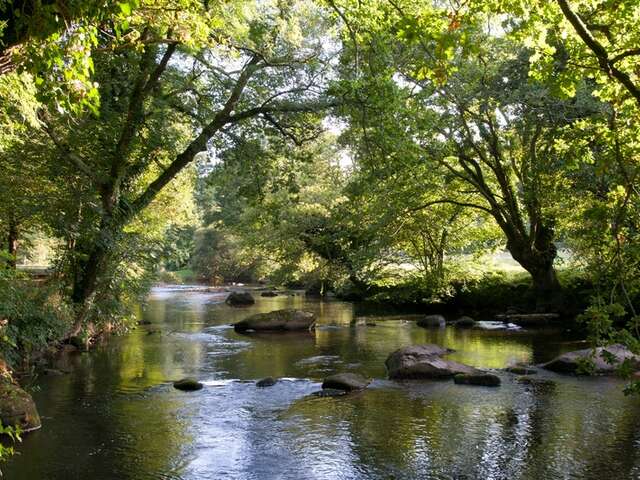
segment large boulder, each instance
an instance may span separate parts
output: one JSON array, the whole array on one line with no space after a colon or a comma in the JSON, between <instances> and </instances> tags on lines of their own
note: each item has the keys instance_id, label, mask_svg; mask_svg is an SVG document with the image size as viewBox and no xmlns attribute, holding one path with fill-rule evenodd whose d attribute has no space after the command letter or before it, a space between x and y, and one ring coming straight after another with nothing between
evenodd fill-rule
<instances>
[{"instance_id":1,"label":"large boulder","mask_svg":"<svg viewBox=\"0 0 640 480\"><path fill-rule=\"evenodd\" d=\"M429 315L417 320L417 325L424 328L440 328L444 327L446 323L445 318L441 315Z\"/></svg>"},{"instance_id":2,"label":"large boulder","mask_svg":"<svg viewBox=\"0 0 640 480\"><path fill-rule=\"evenodd\" d=\"M561 373L604 374L614 374L619 366L624 362L630 365L633 370L640 370L640 356L634 354L627 348L620 344L614 344L606 347L590 348L565 353L547 363L542 365L545 369Z\"/></svg>"},{"instance_id":3,"label":"large boulder","mask_svg":"<svg viewBox=\"0 0 640 480\"><path fill-rule=\"evenodd\" d=\"M451 350L431 344L404 347L390 354L385 363L390 379L435 379L452 377L457 374L477 374L482 372L474 368L454 361L441 358L441 356L451 352Z\"/></svg>"},{"instance_id":4,"label":"large boulder","mask_svg":"<svg viewBox=\"0 0 640 480\"><path fill-rule=\"evenodd\" d=\"M254 305L255 301L252 295L248 292L233 292L228 295L225 301L228 305L233 306L243 306Z\"/></svg>"},{"instance_id":5,"label":"large boulder","mask_svg":"<svg viewBox=\"0 0 640 480\"><path fill-rule=\"evenodd\" d=\"M342 373L338 374L332 375L324 379L322 386L323 389L333 389L349 391L361 390L367 387L370 382L370 380L356 373Z\"/></svg>"},{"instance_id":6,"label":"large boulder","mask_svg":"<svg viewBox=\"0 0 640 480\"><path fill-rule=\"evenodd\" d=\"M3 381L0 384L0 420L3 426L19 426L24 433L41 428L41 421L34 402L31 396L16 384Z\"/></svg>"},{"instance_id":7,"label":"large boulder","mask_svg":"<svg viewBox=\"0 0 640 480\"><path fill-rule=\"evenodd\" d=\"M245 332L249 330L260 331L301 331L313 329L315 325L315 317L314 313L305 311L289 309L279 310L266 313L261 313L253 315L241 321L234 324L234 329L239 332Z\"/></svg>"}]
</instances>

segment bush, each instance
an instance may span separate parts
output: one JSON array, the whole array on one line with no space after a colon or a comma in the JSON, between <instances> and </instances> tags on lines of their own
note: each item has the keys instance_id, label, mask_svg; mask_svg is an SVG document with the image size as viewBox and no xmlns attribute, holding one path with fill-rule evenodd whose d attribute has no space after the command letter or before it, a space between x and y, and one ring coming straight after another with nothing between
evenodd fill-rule
<instances>
[{"instance_id":1,"label":"bush","mask_svg":"<svg viewBox=\"0 0 640 480\"><path fill-rule=\"evenodd\" d=\"M52 283L48 284L38 284L31 280L20 277L10 271L2 271L0 275L0 320L3 324L0 328L0 353L9 364L15 367L22 358L27 357L33 352L45 347L52 341L57 340L63 336L72 323L72 309L64 302L58 286Z\"/></svg>"}]
</instances>

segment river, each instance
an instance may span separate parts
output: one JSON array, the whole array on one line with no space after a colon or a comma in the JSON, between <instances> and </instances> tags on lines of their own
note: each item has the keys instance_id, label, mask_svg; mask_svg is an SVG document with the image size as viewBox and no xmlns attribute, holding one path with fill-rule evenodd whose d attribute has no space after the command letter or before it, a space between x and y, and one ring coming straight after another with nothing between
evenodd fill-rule
<instances>
[{"instance_id":1,"label":"river","mask_svg":"<svg viewBox=\"0 0 640 480\"><path fill-rule=\"evenodd\" d=\"M386 379L384 360L395 349L409 344L435 343L457 350L449 358L479 367L498 369L519 361L537 363L585 345L553 331L474 329L423 330L407 317L361 317L357 305L306 298L302 295L258 298L255 306L235 309L224 304L224 294L186 287L155 287L141 316L152 323L104 343L90 353L66 356L58 366L72 371L65 376L39 377L34 397L43 419L43 429L26 436L15 457L3 468L6 479L47 480L237 479L241 480L300 479L508 479L640 479L640 399L622 395L623 381L609 378L582 378L539 372L539 376L556 382L543 387L515 383L515 375L499 372L503 386L492 388L457 385L450 381L393 382ZM228 325L251 314L280 308L300 308L315 311L320 319L315 333L239 335ZM366 391L339 398L310 397L327 374L345 371L358 372L375 379ZM192 375L206 384L200 392L182 392L174 389L170 381ZM256 388L253 382L267 375L282 378L273 388Z\"/></svg>"}]
</instances>

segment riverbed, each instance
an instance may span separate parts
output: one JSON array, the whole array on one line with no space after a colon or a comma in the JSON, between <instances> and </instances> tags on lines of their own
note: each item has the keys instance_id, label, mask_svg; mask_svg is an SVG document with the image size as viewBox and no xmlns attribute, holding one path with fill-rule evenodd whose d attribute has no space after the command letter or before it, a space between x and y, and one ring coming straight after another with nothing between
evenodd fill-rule
<instances>
[{"instance_id":1,"label":"riverbed","mask_svg":"<svg viewBox=\"0 0 640 480\"><path fill-rule=\"evenodd\" d=\"M126 335L110 339L91 352L66 356L58 367L70 371L67 375L38 378L34 397L42 417L43 429L26 436L16 455L3 469L6 478L23 480L226 479L251 480L290 479L510 479L640 479L640 398L623 396L623 380L562 376L542 371L537 376L552 381L539 386L516 383L516 376L497 370L517 362L542 363L565 351L584 348L584 343L557 330L504 329L491 322L478 329L423 329L409 316L362 315L357 305L338 301L322 301L295 294L258 299L254 306L235 309L224 304L225 293L198 288L164 286L154 288L140 318L151 322ZM387 380L384 362L389 353L404 345L432 343L455 349L451 359L482 368L495 369L503 384L498 388L464 386L448 381L419 381L397 382ZM229 325L255 312L265 312L281 308L298 308L314 311L319 318L315 333L240 335ZM357 372L375 379L366 391L337 398L319 398L311 395L329 373ZM202 391L184 392L173 389L171 381L190 375L206 385ZM282 379L272 388L256 388L255 381L268 375Z\"/></svg>"}]
</instances>

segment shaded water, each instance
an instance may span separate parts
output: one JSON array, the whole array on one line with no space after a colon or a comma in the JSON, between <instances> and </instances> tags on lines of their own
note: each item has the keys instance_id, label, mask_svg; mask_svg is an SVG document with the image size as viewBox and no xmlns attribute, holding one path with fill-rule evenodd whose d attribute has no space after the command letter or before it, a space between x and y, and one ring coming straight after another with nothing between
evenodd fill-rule
<instances>
[{"instance_id":1,"label":"shaded water","mask_svg":"<svg viewBox=\"0 0 640 480\"><path fill-rule=\"evenodd\" d=\"M640 400L622 395L623 382L613 379L589 379L540 374L556 381L555 387L535 388L514 383L512 375L499 373L504 383L497 389L456 385L451 382L392 382L385 379L384 359L392 350L409 344L435 343L458 350L450 358L484 368L500 368L517 361L540 362L581 345L563 340L557 333L495 330L426 330L401 317L356 319L351 303L313 301L302 297L259 298L254 307L234 309L223 304L221 294L172 288L155 288L143 316L154 323L123 337L113 339L90 354L76 354L65 360L73 372L66 376L40 378L41 389L33 395L43 417L43 428L25 438L18 455L4 468L6 479L186 479L573 479L640 479ZM310 309L319 314L319 326L314 334L238 335L227 325L249 314L287 307ZM344 371L359 372L376 379L366 391L341 398L310 398L326 374ZM193 375L205 383L203 391L186 393L175 390L168 381ZM285 377L275 387L258 389L252 382L264 376Z\"/></svg>"}]
</instances>

